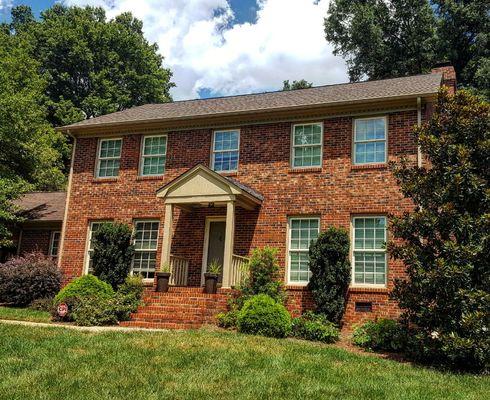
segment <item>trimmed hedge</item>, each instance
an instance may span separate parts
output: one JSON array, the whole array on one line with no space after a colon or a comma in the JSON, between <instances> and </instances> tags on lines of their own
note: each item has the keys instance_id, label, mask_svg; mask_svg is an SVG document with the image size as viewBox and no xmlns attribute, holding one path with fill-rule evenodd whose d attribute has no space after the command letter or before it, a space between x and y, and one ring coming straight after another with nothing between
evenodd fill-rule
<instances>
[{"instance_id":1,"label":"trimmed hedge","mask_svg":"<svg viewBox=\"0 0 490 400\"><path fill-rule=\"evenodd\" d=\"M291 331L291 316L283 305L277 302L269 296L264 294L260 294L252 297L246 301L242 308L238 313L237 320L237 326L239 331L244 333L255 334L279 338L286 337Z\"/></svg>"},{"instance_id":2,"label":"trimmed hedge","mask_svg":"<svg viewBox=\"0 0 490 400\"><path fill-rule=\"evenodd\" d=\"M64 302L68 298L77 298L79 299L91 297L95 297L101 299L108 299L115 295L112 286L92 275L85 275L75 279L61 290L55 297L55 303L58 304Z\"/></svg>"},{"instance_id":3,"label":"trimmed hedge","mask_svg":"<svg viewBox=\"0 0 490 400\"><path fill-rule=\"evenodd\" d=\"M52 298L59 291L61 280L61 274L59 270L52 259L40 253L33 253L20 257L15 257L3 264L0 264L0 303L8 303L17 306L27 306L35 300L45 298Z\"/></svg>"}]
</instances>

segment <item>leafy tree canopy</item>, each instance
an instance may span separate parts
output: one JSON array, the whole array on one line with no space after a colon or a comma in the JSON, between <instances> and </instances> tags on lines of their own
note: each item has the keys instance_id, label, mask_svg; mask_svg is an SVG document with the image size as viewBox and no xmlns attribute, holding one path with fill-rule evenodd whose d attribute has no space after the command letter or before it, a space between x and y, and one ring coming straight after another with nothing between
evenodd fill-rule
<instances>
[{"instance_id":1,"label":"leafy tree canopy","mask_svg":"<svg viewBox=\"0 0 490 400\"><path fill-rule=\"evenodd\" d=\"M169 90L174 84L170 82L171 72L163 66L163 57L157 53L157 45L148 43L143 34L141 21L135 18L129 13L124 13L108 21L102 8L84 7L66 7L56 3L53 7L43 12L39 21L34 20L31 10L24 6L14 7L12 13L11 34L24 37L32 46L32 55L40 63L40 72L46 77L47 83L46 93L48 97L48 120L55 125L62 125L148 103L171 101Z\"/></svg>"},{"instance_id":2,"label":"leafy tree canopy","mask_svg":"<svg viewBox=\"0 0 490 400\"><path fill-rule=\"evenodd\" d=\"M298 81L294 80L291 84L288 80L284 80L283 83L283 91L293 90L300 89L310 88L314 85L312 83L305 80L306 79L302 79Z\"/></svg>"},{"instance_id":3,"label":"leafy tree canopy","mask_svg":"<svg viewBox=\"0 0 490 400\"><path fill-rule=\"evenodd\" d=\"M463 90L457 92L453 98L442 89L434 113L427 123L415 129L416 136L430 167L419 168L406 162L396 165L394 172L404 195L412 200L416 207L414 211L392 220L392 231L396 240L389 244L390 255L403 261L407 269L407 279L396 281L394 296L404 312L404 316L416 332L413 336L413 347L420 357L458 367L477 369L490 368L490 316L488 312L490 305L490 193L488 182L490 177L490 105Z\"/></svg>"},{"instance_id":4,"label":"leafy tree canopy","mask_svg":"<svg viewBox=\"0 0 490 400\"><path fill-rule=\"evenodd\" d=\"M366 76L370 79L380 79L390 77L416 74L426 72L437 61L448 61L455 66L459 82L466 86L471 86L488 93L490 70L490 52L488 44L488 37L490 30L490 16L489 3L485 1L401 0L335 0L330 3L329 13L325 20L325 38L334 45L334 53L346 57L350 79L355 82Z\"/></svg>"},{"instance_id":5,"label":"leafy tree canopy","mask_svg":"<svg viewBox=\"0 0 490 400\"><path fill-rule=\"evenodd\" d=\"M41 190L57 189L63 186L65 179L61 170L62 166L61 154L54 148L66 146L64 137L53 130L46 121L45 92L46 81L38 74L39 63L30 56L31 49L29 43L22 38L8 35L8 33L0 31L0 245L10 244L9 225L17 220L12 201L26 191L34 189Z\"/></svg>"}]
</instances>

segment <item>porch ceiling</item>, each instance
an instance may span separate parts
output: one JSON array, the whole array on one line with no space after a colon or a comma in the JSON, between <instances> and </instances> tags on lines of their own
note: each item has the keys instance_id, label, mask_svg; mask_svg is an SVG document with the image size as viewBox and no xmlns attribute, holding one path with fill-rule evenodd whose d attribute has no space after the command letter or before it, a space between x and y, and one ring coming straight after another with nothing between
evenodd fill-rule
<instances>
[{"instance_id":1,"label":"porch ceiling","mask_svg":"<svg viewBox=\"0 0 490 400\"><path fill-rule=\"evenodd\" d=\"M167 204L174 204L183 208L190 207L206 207L211 204L215 206L225 206L228 201L235 201L240 206L246 209L253 209L261 205L263 200L263 196L251 188L229 177L223 176L201 164L198 164L157 190L157 197L163 198Z\"/></svg>"}]
</instances>

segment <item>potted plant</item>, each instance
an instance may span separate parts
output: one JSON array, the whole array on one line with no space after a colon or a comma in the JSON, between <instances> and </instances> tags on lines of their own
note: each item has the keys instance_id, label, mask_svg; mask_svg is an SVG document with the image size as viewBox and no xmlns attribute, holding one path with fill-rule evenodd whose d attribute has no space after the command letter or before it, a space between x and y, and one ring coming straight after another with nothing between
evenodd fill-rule
<instances>
[{"instance_id":1,"label":"potted plant","mask_svg":"<svg viewBox=\"0 0 490 400\"><path fill-rule=\"evenodd\" d=\"M204 275L205 281L205 293L211 294L215 294L217 291L217 285L219 276L221 272L221 264L217 260L213 260L207 267L207 271Z\"/></svg>"},{"instance_id":2,"label":"potted plant","mask_svg":"<svg viewBox=\"0 0 490 400\"><path fill-rule=\"evenodd\" d=\"M171 274L171 268L169 263L164 263L161 267L160 271L156 272L157 278L157 284L156 291L159 292L168 292L169 288L169 282Z\"/></svg>"}]
</instances>

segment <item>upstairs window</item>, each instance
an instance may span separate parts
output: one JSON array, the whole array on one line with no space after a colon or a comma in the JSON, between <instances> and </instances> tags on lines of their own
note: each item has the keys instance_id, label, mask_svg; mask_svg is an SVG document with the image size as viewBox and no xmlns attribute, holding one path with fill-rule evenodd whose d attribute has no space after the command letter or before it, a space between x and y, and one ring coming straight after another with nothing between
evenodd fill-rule
<instances>
[{"instance_id":1,"label":"upstairs window","mask_svg":"<svg viewBox=\"0 0 490 400\"><path fill-rule=\"evenodd\" d=\"M98 155L96 177L98 178L113 177L117 177L119 174L120 163L122 143L122 139L101 139L99 142L99 151Z\"/></svg>"},{"instance_id":2,"label":"upstairs window","mask_svg":"<svg viewBox=\"0 0 490 400\"><path fill-rule=\"evenodd\" d=\"M145 176L152 176L163 175L165 169L167 142L167 136L145 136L143 139L141 155L140 175Z\"/></svg>"},{"instance_id":3,"label":"upstairs window","mask_svg":"<svg viewBox=\"0 0 490 400\"><path fill-rule=\"evenodd\" d=\"M49 255L54 258L58 256L60 243L61 233L60 231L53 231L51 234L49 251Z\"/></svg>"},{"instance_id":4,"label":"upstairs window","mask_svg":"<svg viewBox=\"0 0 490 400\"><path fill-rule=\"evenodd\" d=\"M322 148L323 126L320 122L311 124L293 125L293 136L292 141L293 145L292 152L292 167L295 168L321 167L322 163Z\"/></svg>"},{"instance_id":5,"label":"upstairs window","mask_svg":"<svg viewBox=\"0 0 490 400\"><path fill-rule=\"evenodd\" d=\"M234 172L238 170L239 152L239 130L230 130L228 131L215 131L214 134L213 146L212 163L212 169L218 172Z\"/></svg>"},{"instance_id":6,"label":"upstairs window","mask_svg":"<svg viewBox=\"0 0 490 400\"><path fill-rule=\"evenodd\" d=\"M298 218L289 218L289 239L288 248L289 252L288 259L288 283L293 284L307 284L310 278L309 263L309 247L311 243L317 240L319 234L320 224L320 218L316 217L302 217Z\"/></svg>"},{"instance_id":7,"label":"upstairs window","mask_svg":"<svg viewBox=\"0 0 490 400\"><path fill-rule=\"evenodd\" d=\"M356 217L352 220L354 229L353 236L354 247L353 252L353 268L354 266L353 281L353 285L386 285L387 262L386 251L386 217L377 216L371 217Z\"/></svg>"},{"instance_id":8,"label":"upstairs window","mask_svg":"<svg viewBox=\"0 0 490 400\"><path fill-rule=\"evenodd\" d=\"M159 222L158 220L147 220L143 221L135 221L134 226L134 243L135 251L132 264L132 273L141 276L145 279L152 279L154 276L156 264L156 256L158 240Z\"/></svg>"},{"instance_id":9,"label":"upstairs window","mask_svg":"<svg viewBox=\"0 0 490 400\"><path fill-rule=\"evenodd\" d=\"M365 164L386 163L387 154L386 156L387 120L385 117L377 117L375 118L356 119L354 122L354 164L359 165Z\"/></svg>"}]
</instances>

